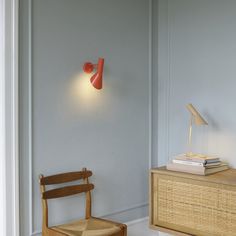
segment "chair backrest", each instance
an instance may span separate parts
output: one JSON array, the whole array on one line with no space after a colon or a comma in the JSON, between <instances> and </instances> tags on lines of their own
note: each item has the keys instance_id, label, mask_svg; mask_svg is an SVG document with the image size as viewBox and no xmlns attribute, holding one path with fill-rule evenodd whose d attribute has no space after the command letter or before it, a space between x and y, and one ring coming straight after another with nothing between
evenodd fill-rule
<instances>
[{"instance_id":1,"label":"chair backrest","mask_svg":"<svg viewBox=\"0 0 236 236\"><path fill-rule=\"evenodd\" d=\"M42 206L43 210L43 227L48 227L48 207L47 200L50 199L59 198L68 196L85 192L86 194L86 201L85 218L87 219L91 217L91 194L90 190L94 189L94 185L89 183L88 177L92 176L92 172L88 170L85 168L83 168L82 171L74 172L63 173L45 177L42 175L39 176L39 180L41 193ZM46 190L46 185L52 185L65 183L74 181L79 180L80 180L83 179L84 183L75 185L62 187L50 190Z\"/></svg>"}]
</instances>

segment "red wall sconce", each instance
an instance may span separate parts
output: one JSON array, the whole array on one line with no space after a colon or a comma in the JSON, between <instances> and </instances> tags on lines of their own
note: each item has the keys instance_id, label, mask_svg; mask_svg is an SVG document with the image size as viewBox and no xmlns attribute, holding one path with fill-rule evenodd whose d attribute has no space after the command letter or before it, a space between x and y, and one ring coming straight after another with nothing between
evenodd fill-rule
<instances>
[{"instance_id":1,"label":"red wall sconce","mask_svg":"<svg viewBox=\"0 0 236 236\"><path fill-rule=\"evenodd\" d=\"M103 72L104 62L104 58L99 58L98 60L98 64L93 64L90 62L85 62L84 66L83 67L84 72L88 73L92 73L95 68L97 69L97 71L90 79L90 81L94 88L99 89L103 88L102 87Z\"/></svg>"}]
</instances>

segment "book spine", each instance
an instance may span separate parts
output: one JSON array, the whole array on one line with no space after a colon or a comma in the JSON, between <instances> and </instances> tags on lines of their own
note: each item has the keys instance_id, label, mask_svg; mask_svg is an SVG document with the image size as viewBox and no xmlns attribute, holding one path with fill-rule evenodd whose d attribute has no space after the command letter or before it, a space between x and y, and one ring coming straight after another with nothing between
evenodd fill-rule
<instances>
[{"instance_id":1,"label":"book spine","mask_svg":"<svg viewBox=\"0 0 236 236\"><path fill-rule=\"evenodd\" d=\"M197 158L191 158L185 157L181 157L177 156L179 157L174 157L174 160L189 161L200 163L206 163L206 160L201 159Z\"/></svg>"},{"instance_id":2,"label":"book spine","mask_svg":"<svg viewBox=\"0 0 236 236\"><path fill-rule=\"evenodd\" d=\"M212 167L221 165L221 162L219 161L217 162L212 163L214 162L211 163L207 163L205 164L206 168L208 166L214 166Z\"/></svg>"},{"instance_id":3,"label":"book spine","mask_svg":"<svg viewBox=\"0 0 236 236\"><path fill-rule=\"evenodd\" d=\"M204 165L204 163L190 161L178 160L173 160L172 162L174 163L188 165L195 166L199 166L203 167Z\"/></svg>"},{"instance_id":4,"label":"book spine","mask_svg":"<svg viewBox=\"0 0 236 236\"><path fill-rule=\"evenodd\" d=\"M166 167L167 167L167 170L182 172L193 174L201 175L205 175L205 168L200 168L199 170L199 167L195 166L189 167L191 166L187 167L184 167L184 165L171 163L168 163Z\"/></svg>"}]
</instances>

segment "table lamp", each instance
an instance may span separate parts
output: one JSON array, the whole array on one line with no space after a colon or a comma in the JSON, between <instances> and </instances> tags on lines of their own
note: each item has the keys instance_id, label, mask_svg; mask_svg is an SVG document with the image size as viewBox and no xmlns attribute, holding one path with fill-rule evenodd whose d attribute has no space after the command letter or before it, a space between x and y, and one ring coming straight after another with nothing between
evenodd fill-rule
<instances>
[{"instance_id":1,"label":"table lamp","mask_svg":"<svg viewBox=\"0 0 236 236\"><path fill-rule=\"evenodd\" d=\"M203 125L208 125L208 124L200 114L194 107L192 104L188 104L187 107L191 115L190 120L189 130L188 143L188 149L189 149L187 153L186 152L186 156L190 157L193 156L203 156L205 155L196 154L192 153L192 128L193 124L198 125L196 126Z\"/></svg>"}]
</instances>

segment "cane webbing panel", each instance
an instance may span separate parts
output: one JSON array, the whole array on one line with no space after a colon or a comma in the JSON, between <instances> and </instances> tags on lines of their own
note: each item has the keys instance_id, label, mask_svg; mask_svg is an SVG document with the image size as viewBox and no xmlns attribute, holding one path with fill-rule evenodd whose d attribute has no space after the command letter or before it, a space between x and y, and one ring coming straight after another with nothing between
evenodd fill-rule
<instances>
[{"instance_id":1,"label":"cane webbing panel","mask_svg":"<svg viewBox=\"0 0 236 236\"><path fill-rule=\"evenodd\" d=\"M152 186L153 190L153 224L195 235L214 236L236 236L236 187L228 185L206 182L192 179L158 174L153 174Z\"/></svg>"}]
</instances>

